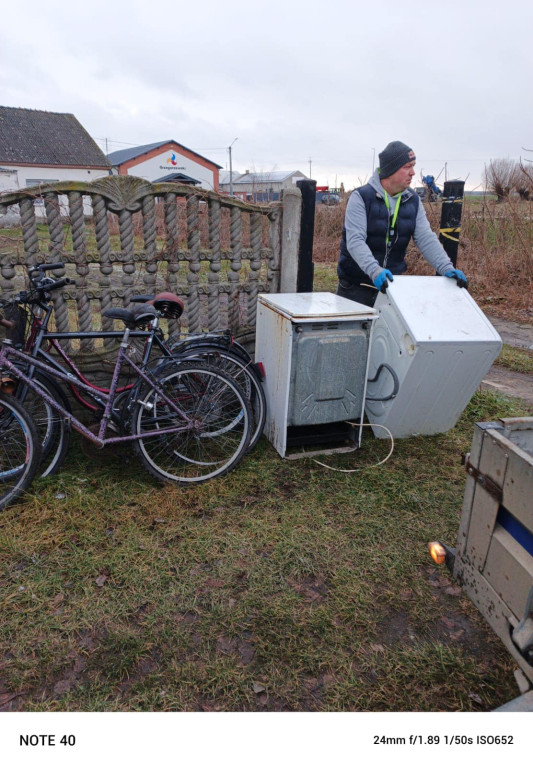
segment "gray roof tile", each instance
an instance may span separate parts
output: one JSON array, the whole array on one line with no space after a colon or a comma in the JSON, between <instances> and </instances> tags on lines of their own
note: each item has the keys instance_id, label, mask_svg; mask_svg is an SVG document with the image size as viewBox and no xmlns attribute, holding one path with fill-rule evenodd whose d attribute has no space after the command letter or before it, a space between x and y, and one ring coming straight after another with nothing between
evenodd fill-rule
<instances>
[{"instance_id":1,"label":"gray roof tile","mask_svg":"<svg viewBox=\"0 0 533 768\"><path fill-rule=\"evenodd\" d=\"M73 114L48 112L44 111L0 106L0 162L18 164L70 166L77 167L109 167L110 163L104 154Z\"/></svg>"}]
</instances>

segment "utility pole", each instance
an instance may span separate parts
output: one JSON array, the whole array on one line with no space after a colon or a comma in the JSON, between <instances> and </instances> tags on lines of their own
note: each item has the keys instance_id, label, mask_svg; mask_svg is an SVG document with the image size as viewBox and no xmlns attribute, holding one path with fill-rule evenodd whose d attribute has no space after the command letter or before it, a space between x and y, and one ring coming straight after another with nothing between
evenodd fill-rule
<instances>
[{"instance_id":1,"label":"utility pole","mask_svg":"<svg viewBox=\"0 0 533 768\"><path fill-rule=\"evenodd\" d=\"M313 159L309 158L309 177L311 180L312 176L312 160Z\"/></svg>"},{"instance_id":2,"label":"utility pole","mask_svg":"<svg viewBox=\"0 0 533 768\"><path fill-rule=\"evenodd\" d=\"M229 162L230 182L230 186L229 193L231 197L233 194L233 190L232 167L232 147L236 140L237 141L238 137L236 137L233 141L228 148L229 156Z\"/></svg>"}]
</instances>

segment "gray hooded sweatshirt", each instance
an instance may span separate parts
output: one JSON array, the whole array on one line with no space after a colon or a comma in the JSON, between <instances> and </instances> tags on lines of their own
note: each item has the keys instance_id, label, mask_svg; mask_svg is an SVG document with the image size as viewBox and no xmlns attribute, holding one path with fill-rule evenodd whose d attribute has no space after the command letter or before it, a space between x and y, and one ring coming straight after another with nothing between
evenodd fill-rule
<instances>
[{"instance_id":1,"label":"gray hooded sweatshirt","mask_svg":"<svg viewBox=\"0 0 533 768\"><path fill-rule=\"evenodd\" d=\"M383 268L374 257L366 242L367 234L367 216L365 204L359 192L355 190L351 195L347 205L345 217L346 241L349 253L363 271L374 281ZM424 257L435 270L441 275L454 268L437 236L431 229L423 205L419 204L413 238L416 245ZM368 183L383 197L385 193L380 181L377 169ZM391 215L394 210L398 195L393 197L389 195ZM417 194L410 187L404 194L408 193Z\"/></svg>"}]
</instances>

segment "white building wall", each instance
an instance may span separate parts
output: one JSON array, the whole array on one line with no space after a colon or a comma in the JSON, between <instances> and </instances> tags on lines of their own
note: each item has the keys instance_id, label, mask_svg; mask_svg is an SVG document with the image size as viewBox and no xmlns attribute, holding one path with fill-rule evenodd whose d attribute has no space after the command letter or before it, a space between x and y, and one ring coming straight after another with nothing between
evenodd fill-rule
<instances>
[{"instance_id":1,"label":"white building wall","mask_svg":"<svg viewBox=\"0 0 533 768\"><path fill-rule=\"evenodd\" d=\"M150 181L154 181L168 174L175 173L182 173L200 181L203 188L210 190L214 190L214 173L204 166L180 154L177 150L171 149L163 152L152 158L128 167L127 173Z\"/></svg>"},{"instance_id":2,"label":"white building wall","mask_svg":"<svg viewBox=\"0 0 533 768\"><path fill-rule=\"evenodd\" d=\"M4 165L0 174L0 192L14 192L39 183L46 184L61 181L79 181L90 182L110 174L108 169L94 169L65 167L9 166ZM18 220L18 206L13 206L7 218L0 217L1 221L5 224ZM59 200L61 215L68 216L68 201L66 195L61 195ZM87 216L92 215L92 208L89 198L84 197L84 212ZM36 216L45 217L44 203L35 205Z\"/></svg>"},{"instance_id":3,"label":"white building wall","mask_svg":"<svg viewBox=\"0 0 533 768\"><path fill-rule=\"evenodd\" d=\"M290 186L295 186L298 181L307 178L305 175L301 174L296 174L292 176L290 180L286 180L284 184L284 188L290 188Z\"/></svg>"},{"instance_id":4,"label":"white building wall","mask_svg":"<svg viewBox=\"0 0 533 768\"><path fill-rule=\"evenodd\" d=\"M28 183L37 180L38 183L51 183L59 181L80 181L89 182L108 175L109 171L106 169L95 169L64 167L12 166L8 166L4 164L2 168L9 173L0 172L0 192L13 191L17 191L31 185Z\"/></svg>"},{"instance_id":5,"label":"white building wall","mask_svg":"<svg viewBox=\"0 0 533 768\"><path fill-rule=\"evenodd\" d=\"M282 181L262 180L251 182L244 182L240 184L238 180L233 182L233 192L253 194L255 192L280 192L284 189L292 189L299 180L308 178L304 175L295 174ZM228 191L229 187L229 182L220 186L224 191Z\"/></svg>"}]
</instances>

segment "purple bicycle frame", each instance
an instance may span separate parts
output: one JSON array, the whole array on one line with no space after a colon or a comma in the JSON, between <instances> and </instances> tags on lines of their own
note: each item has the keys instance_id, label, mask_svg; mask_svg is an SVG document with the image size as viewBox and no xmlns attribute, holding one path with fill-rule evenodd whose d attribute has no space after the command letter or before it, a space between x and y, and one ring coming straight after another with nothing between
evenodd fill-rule
<instances>
[{"instance_id":1,"label":"purple bicycle frame","mask_svg":"<svg viewBox=\"0 0 533 768\"><path fill-rule=\"evenodd\" d=\"M73 428L99 447L167 434L174 434L184 431L196 425L195 421L189 418L142 369L138 367L125 351L128 345L129 329L125 330L118 354L108 395L79 379L70 373L57 370L24 352L13 347L9 340L3 340L0 350L0 366L10 371L55 410L68 419ZM105 436L110 419L120 373L124 361L128 363L143 380L152 387L155 391L177 415L185 422L184 426L155 430L138 434L107 438ZM10 361L9 357L20 360L31 366L32 370L40 370L68 384L73 384L105 402L104 412L99 424L98 436L94 435L83 423L58 403L31 378Z\"/></svg>"}]
</instances>

